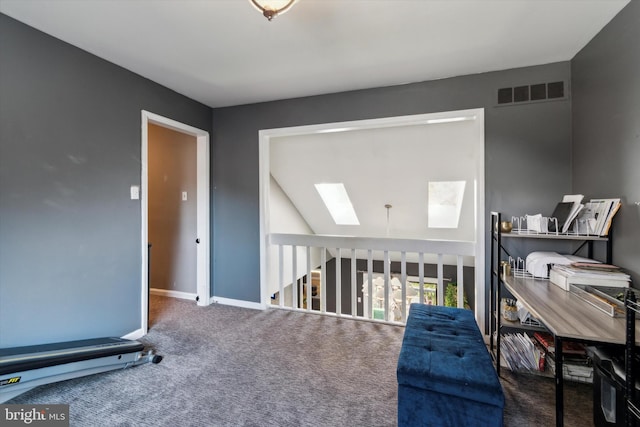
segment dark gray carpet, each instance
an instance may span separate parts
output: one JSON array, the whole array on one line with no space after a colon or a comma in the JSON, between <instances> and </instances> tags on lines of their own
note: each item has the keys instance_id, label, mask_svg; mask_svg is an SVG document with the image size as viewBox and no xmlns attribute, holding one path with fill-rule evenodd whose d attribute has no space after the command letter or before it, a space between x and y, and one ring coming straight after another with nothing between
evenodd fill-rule
<instances>
[{"instance_id":1,"label":"dark gray carpet","mask_svg":"<svg viewBox=\"0 0 640 427\"><path fill-rule=\"evenodd\" d=\"M504 420L507 427L524 426L528 427L555 426L555 383L553 378L546 378L530 374L514 374L503 368L501 372L501 380L506 400L505 415ZM586 384L564 381L564 426L586 427L593 426L592 403L592 384Z\"/></svg>"},{"instance_id":2,"label":"dark gray carpet","mask_svg":"<svg viewBox=\"0 0 640 427\"><path fill-rule=\"evenodd\" d=\"M191 302L151 296L151 330L142 341L156 349L165 359L158 365L146 365L39 387L6 403L69 403L71 426L392 426L396 425L396 364L404 329L399 327L276 310L260 311L224 306L197 307ZM502 379L507 399L505 426L545 426L554 424L554 389L552 380L524 375L514 376L506 371ZM589 386L567 384L567 414L565 426L591 426L591 390Z\"/></svg>"}]
</instances>

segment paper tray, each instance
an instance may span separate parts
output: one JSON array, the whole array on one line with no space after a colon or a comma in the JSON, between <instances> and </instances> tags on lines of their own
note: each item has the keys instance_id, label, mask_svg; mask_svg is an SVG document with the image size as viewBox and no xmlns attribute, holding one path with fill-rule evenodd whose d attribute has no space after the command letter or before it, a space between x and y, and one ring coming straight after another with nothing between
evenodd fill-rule
<instances>
[{"instance_id":1,"label":"paper tray","mask_svg":"<svg viewBox=\"0 0 640 427\"><path fill-rule=\"evenodd\" d=\"M612 317L625 317L624 303L618 300L612 296L592 286L570 284L570 292L594 307Z\"/></svg>"}]
</instances>

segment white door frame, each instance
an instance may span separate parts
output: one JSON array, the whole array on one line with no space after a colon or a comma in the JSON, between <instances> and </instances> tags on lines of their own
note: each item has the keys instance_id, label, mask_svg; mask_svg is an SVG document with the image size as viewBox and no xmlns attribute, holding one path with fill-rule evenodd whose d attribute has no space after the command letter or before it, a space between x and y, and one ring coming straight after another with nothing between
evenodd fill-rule
<instances>
[{"instance_id":1,"label":"white door frame","mask_svg":"<svg viewBox=\"0 0 640 427\"><path fill-rule=\"evenodd\" d=\"M210 280L210 204L209 200L210 190L210 142L209 133L205 131L147 111L142 110L141 184L140 194L141 202L141 239L142 257L141 280L141 328L144 335L148 331L148 321L147 317L148 309L148 215L148 124L154 124L196 137L197 143L197 164L196 168L197 180L197 237L200 242L197 246L196 275L197 285L196 289L198 298L197 305L206 306L210 304L211 297Z\"/></svg>"}]
</instances>

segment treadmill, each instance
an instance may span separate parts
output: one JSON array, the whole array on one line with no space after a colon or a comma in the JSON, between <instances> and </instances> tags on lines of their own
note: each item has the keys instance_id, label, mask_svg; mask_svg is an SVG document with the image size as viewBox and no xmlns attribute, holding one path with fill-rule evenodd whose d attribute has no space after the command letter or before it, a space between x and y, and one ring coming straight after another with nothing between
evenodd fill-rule
<instances>
[{"instance_id":1,"label":"treadmill","mask_svg":"<svg viewBox=\"0 0 640 427\"><path fill-rule=\"evenodd\" d=\"M155 354L153 350L146 350L143 344L137 341L113 337L99 338L29 346L0 349L0 403L3 403L37 386L98 373L150 363L158 364L163 357Z\"/></svg>"}]
</instances>

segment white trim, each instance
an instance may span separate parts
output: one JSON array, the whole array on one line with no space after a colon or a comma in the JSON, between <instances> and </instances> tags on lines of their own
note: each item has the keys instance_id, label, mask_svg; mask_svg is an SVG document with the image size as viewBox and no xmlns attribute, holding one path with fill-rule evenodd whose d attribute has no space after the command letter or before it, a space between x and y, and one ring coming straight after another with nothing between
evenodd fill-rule
<instances>
[{"instance_id":1,"label":"white trim","mask_svg":"<svg viewBox=\"0 0 640 427\"><path fill-rule=\"evenodd\" d=\"M210 253L211 249L210 234L210 225L211 221L209 197L210 191L210 140L208 132L147 111L141 110L141 129L142 133L141 150L141 185L140 192L141 214L141 240L142 252L141 275L141 329L145 335L148 329L147 313L148 309L148 215L148 125L152 123L172 130L191 135L196 137L197 149L197 164L196 168L197 180L197 232L200 243L197 247L197 281L196 290L199 297L198 305L205 306L210 304L211 287L210 282Z\"/></svg>"},{"instance_id":2,"label":"white trim","mask_svg":"<svg viewBox=\"0 0 640 427\"><path fill-rule=\"evenodd\" d=\"M480 329L484 335L485 327L485 305L486 301L485 296L486 285L485 278L485 229L486 231L485 219L485 126L484 108L476 109L477 124L477 139L483 142L478 148L478 154L476 158L477 175L479 179L476 183L476 190L475 199L477 204L476 209L476 238L474 279L475 285L475 317Z\"/></svg>"},{"instance_id":3,"label":"white trim","mask_svg":"<svg viewBox=\"0 0 640 427\"><path fill-rule=\"evenodd\" d=\"M197 246L197 293L199 297L196 302L200 306L206 306L210 305L211 288L210 273L210 253L211 249L210 234L210 226L211 222L210 211L210 152L209 135L206 131L202 134L197 135L197 231L200 242Z\"/></svg>"},{"instance_id":4,"label":"white trim","mask_svg":"<svg viewBox=\"0 0 640 427\"><path fill-rule=\"evenodd\" d=\"M485 161L484 108L471 109L383 118L292 127L261 130L259 132L259 163L260 229L260 292L262 304L266 306L268 302L267 286L269 259L269 243L268 236L270 229L269 210L270 178L270 138L275 137L353 130L369 129L421 124L427 124L429 120L451 119L460 117L477 122L478 138L483 143L478 147L477 166L477 181L475 186L476 204L475 269L475 318L480 327L484 331L485 319L485 258L485 211Z\"/></svg>"},{"instance_id":5,"label":"white trim","mask_svg":"<svg viewBox=\"0 0 640 427\"><path fill-rule=\"evenodd\" d=\"M261 310L265 310L267 308L265 304L247 301L226 298L213 296L212 299L213 303L215 303L223 305L232 306L251 309Z\"/></svg>"},{"instance_id":6,"label":"white trim","mask_svg":"<svg viewBox=\"0 0 640 427\"><path fill-rule=\"evenodd\" d=\"M141 328L124 335L124 336L120 337L124 339L134 340L138 339L144 336L145 334Z\"/></svg>"},{"instance_id":7,"label":"white trim","mask_svg":"<svg viewBox=\"0 0 640 427\"><path fill-rule=\"evenodd\" d=\"M196 301L197 294L179 291L162 289L156 288L150 288L149 292L153 295L183 299L192 301Z\"/></svg>"},{"instance_id":8,"label":"white trim","mask_svg":"<svg viewBox=\"0 0 640 427\"><path fill-rule=\"evenodd\" d=\"M369 250L383 251L437 253L471 256L474 255L475 242L457 241L405 239L362 237L326 235L307 235L280 233L268 234L268 243L280 245L290 245L335 248Z\"/></svg>"},{"instance_id":9,"label":"white trim","mask_svg":"<svg viewBox=\"0 0 640 427\"><path fill-rule=\"evenodd\" d=\"M479 113L483 116L479 118L484 122L484 109L481 108L477 109L473 109L411 115L343 122L326 123L322 124L260 130L258 134L266 137L267 143L269 138L274 137L304 135L315 133L325 133L333 131L344 131L396 127L410 125L429 124L428 120L465 116L465 120L477 120Z\"/></svg>"},{"instance_id":10,"label":"white trim","mask_svg":"<svg viewBox=\"0 0 640 427\"><path fill-rule=\"evenodd\" d=\"M141 326L142 334L146 335L148 328L148 286L148 273L149 264L148 253L148 198L147 194L148 182L148 117L143 109L142 114L141 134L142 132L141 151L141 182L139 194L140 194L141 226Z\"/></svg>"},{"instance_id":11,"label":"white trim","mask_svg":"<svg viewBox=\"0 0 640 427\"><path fill-rule=\"evenodd\" d=\"M270 136L261 130L259 133L259 191L260 221L259 225L260 237L259 241L260 247L260 301L265 307L269 298L267 282L269 277L268 272L268 268L270 260L268 235L270 230L269 210L270 184L270 153L269 142Z\"/></svg>"}]
</instances>

